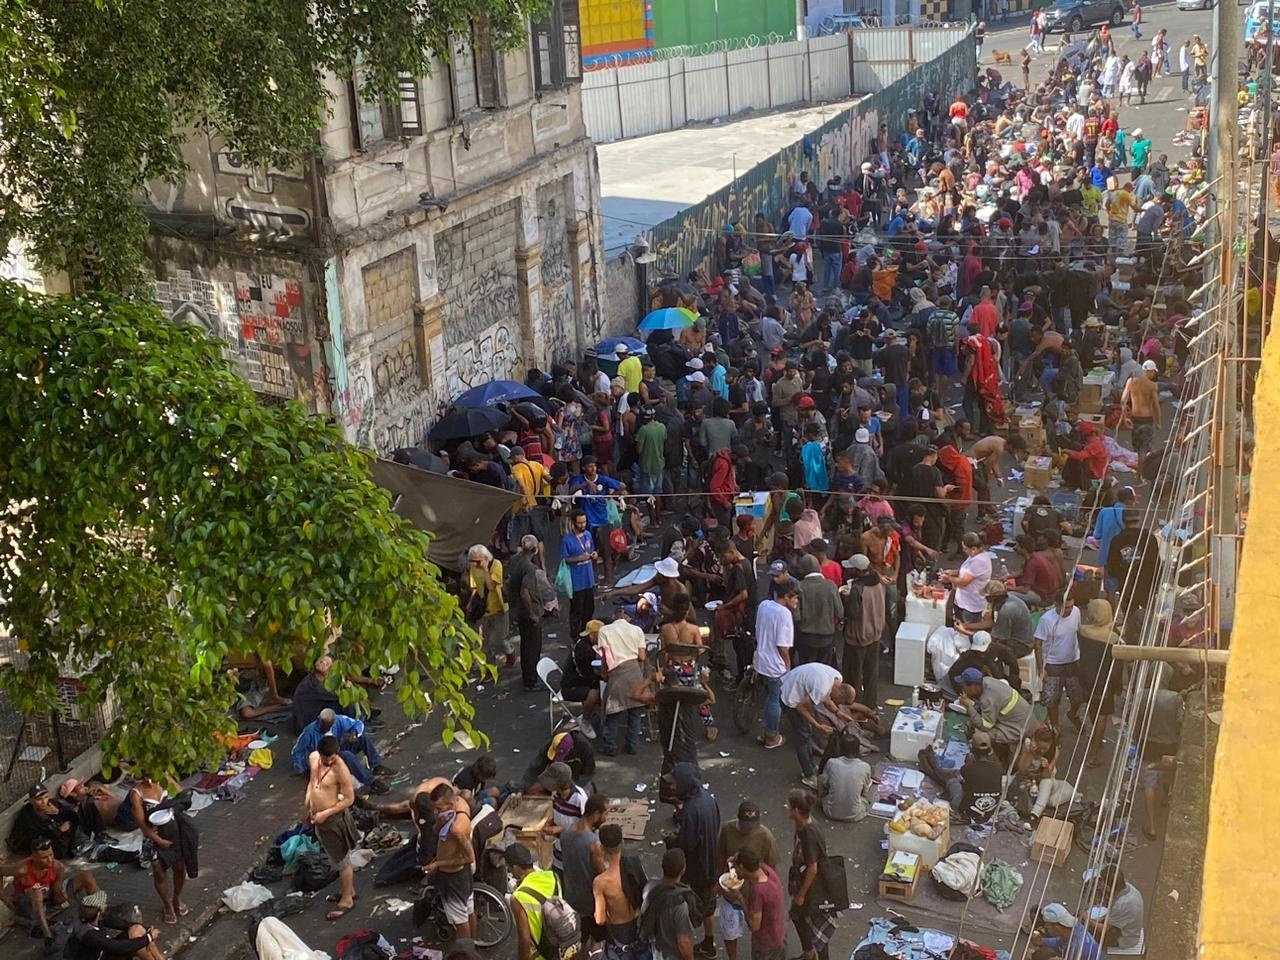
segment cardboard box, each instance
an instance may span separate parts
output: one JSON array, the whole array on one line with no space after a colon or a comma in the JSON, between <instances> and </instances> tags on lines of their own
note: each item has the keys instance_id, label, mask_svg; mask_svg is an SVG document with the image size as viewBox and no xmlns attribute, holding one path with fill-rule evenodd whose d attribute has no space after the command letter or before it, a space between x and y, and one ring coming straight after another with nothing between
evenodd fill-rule
<instances>
[{"instance_id":1,"label":"cardboard box","mask_svg":"<svg viewBox=\"0 0 1280 960\"><path fill-rule=\"evenodd\" d=\"M1073 842L1074 826L1071 822L1045 817L1040 820L1033 835L1030 850L1031 859L1059 866L1065 862L1070 852Z\"/></svg>"},{"instance_id":2,"label":"cardboard box","mask_svg":"<svg viewBox=\"0 0 1280 960\"><path fill-rule=\"evenodd\" d=\"M1042 419L1038 416L1020 418L1017 425L1017 431L1027 446L1028 450L1031 454L1038 454L1044 450L1046 441L1046 435Z\"/></svg>"},{"instance_id":3,"label":"cardboard box","mask_svg":"<svg viewBox=\"0 0 1280 960\"><path fill-rule=\"evenodd\" d=\"M628 800L611 800L606 812L605 822L618 824L621 828L625 839L634 840L643 840L650 817L650 811L647 803L643 800Z\"/></svg>"},{"instance_id":4,"label":"cardboard box","mask_svg":"<svg viewBox=\"0 0 1280 960\"><path fill-rule=\"evenodd\" d=\"M1053 477L1052 459L1044 456L1028 457L1025 463L1023 480L1026 487L1030 489L1048 489Z\"/></svg>"},{"instance_id":5,"label":"cardboard box","mask_svg":"<svg viewBox=\"0 0 1280 960\"><path fill-rule=\"evenodd\" d=\"M917 854L904 852L894 852L889 855L884 869L879 879L879 898L904 902L912 902L916 893L920 877L925 872L921 868L920 859Z\"/></svg>"},{"instance_id":6,"label":"cardboard box","mask_svg":"<svg viewBox=\"0 0 1280 960\"><path fill-rule=\"evenodd\" d=\"M552 862L554 840L542 832L543 828L552 821L552 802L550 797L525 796L517 800L514 796L507 799L498 813L504 827L503 835L512 836L515 841L524 844L533 854L541 868L550 869Z\"/></svg>"}]
</instances>

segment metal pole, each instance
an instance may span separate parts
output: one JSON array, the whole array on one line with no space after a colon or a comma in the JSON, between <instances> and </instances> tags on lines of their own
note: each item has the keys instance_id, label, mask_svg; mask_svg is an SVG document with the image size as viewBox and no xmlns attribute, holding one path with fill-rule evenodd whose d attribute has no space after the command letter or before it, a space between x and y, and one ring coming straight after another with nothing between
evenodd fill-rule
<instances>
[{"instance_id":1,"label":"metal pole","mask_svg":"<svg viewBox=\"0 0 1280 960\"><path fill-rule=\"evenodd\" d=\"M1235 239L1242 229L1238 216L1238 192L1235 172L1238 162L1238 63L1243 31L1237 3L1220 1L1215 7L1212 92L1208 159L1210 179L1219 183L1211 199L1210 216L1216 215L1216 233L1220 239L1216 302L1221 313L1223 357L1242 356L1237 345L1239 334L1240 280L1235 255ZM1237 566L1237 473L1238 371L1236 363L1225 359L1220 363L1219 400L1215 408L1215 439L1217 447L1213 472L1214 514L1212 518L1211 581L1216 587L1216 633L1230 626L1233 616Z\"/></svg>"}]
</instances>

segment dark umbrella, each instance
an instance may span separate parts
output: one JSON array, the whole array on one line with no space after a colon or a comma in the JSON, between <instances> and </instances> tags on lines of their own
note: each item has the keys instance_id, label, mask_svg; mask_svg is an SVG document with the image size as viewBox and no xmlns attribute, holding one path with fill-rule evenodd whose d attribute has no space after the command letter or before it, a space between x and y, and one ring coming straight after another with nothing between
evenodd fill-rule
<instances>
[{"instance_id":1,"label":"dark umbrella","mask_svg":"<svg viewBox=\"0 0 1280 960\"><path fill-rule=\"evenodd\" d=\"M400 448L392 452L391 458L395 463L413 466L419 469L438 474L448 474L448 466L442 458L428 451L417 448Z\"/></svg>"},{"instance_id":2,"label":"dark umbrella","mask_svg":"<svg viewBox=\"0 0 1280 960\"><path fill-rule=\"evenodd\" d=\"M466 390L455 399L454 405L460 407L485 407L497 404L529 399L540 399L541 395L526 385L512 380L496 380Z\"/></svg>"},{"instance_id":3,"label":"dark umbrella","mask_svg":"<svg viewBox=\"0 0 1280 960\"><path fill-rule=\"evenodd\" d=\"M444 441L473 438L505 426L509 419L509 413L496 408L480 406L468 408L454 407L430 429L429 438Z\"/></svg>"}]
</instances>

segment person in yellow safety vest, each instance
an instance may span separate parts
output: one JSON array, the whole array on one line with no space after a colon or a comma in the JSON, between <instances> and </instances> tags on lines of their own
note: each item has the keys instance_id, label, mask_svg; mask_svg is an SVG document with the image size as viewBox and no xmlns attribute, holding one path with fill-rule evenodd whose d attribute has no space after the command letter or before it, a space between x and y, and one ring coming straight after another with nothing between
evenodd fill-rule
<instances>
[{"instance_id":1,"label":"person in yellow safety vest","mask_svg":"<svg viewBox=\"0 0 1280 960\"><path fill-rule=\"evenodd\" d=\"M984 675L976 668L971 667L961 672L957 679L960 692L959 705L967 710L974 729L989 734L1000 757L1007 764L1013 751L1020 745L1022 739L1034 724L1032 705L1005 681Z\"/></svg>"},{"instance_id":2,"label":"person in yellow safety vest","mask_svg":"<svg viewBox=\"0 0 1280 960\"><path fill-rule=\"evenodd\" d=\"M542 949L543 931L542 902L559 894L559 883L553 871L537 868L530 850L521 843L513 843L504 850L504 860L518 884L511 898L512 912L518 935L518 960L534 960L537 956L547 960L556 960L555 956L544 953Z\"/></svg>"}]
</instances>

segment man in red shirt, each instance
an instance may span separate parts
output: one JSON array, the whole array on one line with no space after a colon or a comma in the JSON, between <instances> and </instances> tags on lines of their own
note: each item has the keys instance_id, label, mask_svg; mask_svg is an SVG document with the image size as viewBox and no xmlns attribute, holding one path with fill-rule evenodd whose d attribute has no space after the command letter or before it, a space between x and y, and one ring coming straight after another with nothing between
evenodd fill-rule
<instances>
[{"instance_id":1,"label":"man in red shirt","mask_svg":"<svg viewBox=\"0 0 1280 960\"><path fill-rule=\"evenodd\" d=\"M727 530L730 529L731 515L738 488L735 473L737 461L749 459L749 452L745 446L740 445L718 451L711 461L707 488L709 505L720 526Z\"/></svg>"},{"instance_id":2,"label":"man in red shirt","mask_svg":"<svg viewBox=\"0 0 1280 960\"><path fill-rule=\"evenodd\" d=\"M1100 480L1105 474L1109 458L1102 436L1098 433L1094 424L1086 422L1078 425L1078 430L1085 442L1081 450L1065 450L1067 460L1062 469L1062 477L1063 485L1070 489L1088 490L1094 480Z\"/></svg>"},{"instance_id":3,"label":"man in red shirt","mask_svg":"<svg viewBox=\"0 0 1280 960\"><path fill-rule=\"evenodd\" d=\"M1063 577L1061 569L1043 552L1036 550L1036 540L1030 534L1018 534L1015 543L1015 549L1024 562L1022 573L1015 578L1016 582L1008 587L1008 591L1018 593L1029 606L1050 606L1057 595L1061 593Z\"/></svg>"},{"instance_id":4,"label":"man in red shirt","mask_svg":"<svg viewBox=\"0 0 1280 960\"><path fill-rule=\"evenodd\" d=\"M786 925L787 909L780 880L773 868L761 861L758 851L751 847L745 847L736 855L735 870L744 881L742 890L734 892L742 898L751 935L751 960L782 960L785 956Z\"/></svg>"},{"instance_id":5,"label":"man in red shirt","mask_svg":"<svg viewBox=\"0 0 1280 960\"><path fill-rule=\"evenodd\" d=\"M981 336L988 339L995 338L1000 320L999 313L993 302L993 296L990 287L984 285L979 292L979 300L973 307L970 320L970 329L976 327Z\"/></svg>"}]
</instances>

